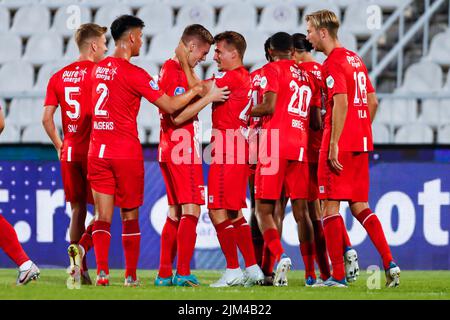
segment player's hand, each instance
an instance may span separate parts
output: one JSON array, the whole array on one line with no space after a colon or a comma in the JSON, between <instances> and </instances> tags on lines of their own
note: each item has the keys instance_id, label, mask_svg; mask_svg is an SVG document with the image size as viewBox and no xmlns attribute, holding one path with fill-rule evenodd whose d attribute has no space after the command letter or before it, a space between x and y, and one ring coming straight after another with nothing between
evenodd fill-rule
<instances>
[{"instance_id":1,"label":"player's hand","mask_svg":"<svg viewBox=\"0 0 450 320\"><path fill-rule=\"evenodd\" d=\"M211 87L208 93L208 94L211 98L213 102L223 102L227 100L229 96L230 92L230 91L227 86L220 88L216 86L215 81L209 81L205 82L207 83L209 82Z\"/></svg>"},{"instance_id":2,"label":"player's hand","mask_svg":"<svg viewBox=\"0 0 450 320\"><path fill-rule=\"evenodd\" d=\"M331 165L334 169L338 171L342 171L343 169L343 168L342 164L338 161L339 149L338 144L334 143L330 143L329 152L329 160Z\"/></svg>"},{"instance_id":3,"label":"player's hand","mask_svg":"<svg viewBox=\"0 0 450 320\"><path fill-rule=\"evenodd\" d=\"M58 157L58 160L61 160L61 152L62 146L56 149Z\"/></svg>"},{"instance_id":4,"label":"player's hand","mask_svg":"<svg viewBox=\"0 0 450 320\"><path fill-rule=\"evenodd\" d=\"M180 39L178 46L175 50L175 52L176 56L182 65L188 63L189 51L188 49Z\"/></svg>"}]
</instances>

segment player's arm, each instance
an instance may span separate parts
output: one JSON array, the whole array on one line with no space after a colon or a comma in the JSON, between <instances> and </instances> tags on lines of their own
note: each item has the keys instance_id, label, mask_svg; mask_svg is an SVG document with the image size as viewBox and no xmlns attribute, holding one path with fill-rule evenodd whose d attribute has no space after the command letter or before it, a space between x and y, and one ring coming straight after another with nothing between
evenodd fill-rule
<instances>
[{"instance_id":1,"label":"player's arm","mask_svg":"<svg viewBox=\"0 0 450 320\"><path fill-rule=\"evenodd\" d=\"M339 150L338 148L339 140L343 130L347 114L348 108L348 103L347 94L335 94L333 97L332 122L331 131L331 136L329 149L329 159L332 167L339 171L343 169L343 165L339 162L338 157Z\"/></svg>"},{"instance_id":2,"label":"player's arm","mask_svg":"<svg viewBox=\"0 0 450 320\"><path fill-rule=\"evenodd\" d=\"M0 135L4 129L5 125L4 117L1 106L0 109Z\"/></svg>"},{"instance_id":3,"label":"player's arm","mask_svg":"<svg viewBox=\"0 0 450 320\"><path fill-rule=\"evenodd\" d=\"M253 107L249 115L253 117L257 117L274 114L277 97L277 93L271 91L267 91L263 96L263 101L259 104Z\"/></svg>"},{"instance_id":4,"label":"player's arm","mask_svg":"<svg viewBox=\"0 0 450 320\"><path fill-rule=\"evenodd\" d=\"M199 84L194 87L185 93L181 95L173 96L169 96L166 94L161 95L158 99L154 101L149 101L168 114L172 114L177 111L184 107L195 97L205 90L203 84Z\"/></svg>"},{"instance_id":5,"label":"player's arm","mask_svg":"<svg viewBox=\"0 0 450 320\"><path fill-rule=\"evenodd\" d=\"M317 131L321 129L322 127L321 107L317 106L311 106L310 117L311 115L310 122L310 127L312 130Z\"/></svg>"},{"instance_id":6,"label":"player's arm","mask_svg":"<svg viewBox=\"0 0 450 320\"><path fill-rule=\"evenodd\" d=\"M368 105L371 122L372 123L376 115L377 110L378 106L378 100L375 93L368 93Z\"/></svg>"},{"instance_id":7,"label":"player's arm","mask_svg":"<svg viewBox=\"0 0 450 320\"><path fill-rule=\"evenodd\" d=\"M62 143L60 136L55 124L54 119L54 115L57 108L57 106L51 105L45 105L42 119L42 123L47 134L51 140L57 152L58 156L59 160L60 159Z\"/></svg>"},{"instance_id":8,"label":"player's arm","mask_svg":"<svg viewBox=\"0 0 450 320\"><path fill-rule=\"evenodd\" d=\"M186 76L187 77L188 85L191 88L198 84L202 82L202 81L196 74L194 70L189 66L188 62L188 58L189 52L187 48L181 40L180 41L175 51L175 53Z\"/></svg>"},{"instance_id":9,"label":"player's arm","mask_svg":"<svg viewBox=\"0 0 450 320\"><path fill-rule=\"evenodd\" d=\"M189 120L201 111L207 105L212 102L222 102L227 100L230 92L227 87L218 88L213 81L211 84L211 88L209 92L205 96L193 103L189 105L179 113L176 117L171 116L172 122L177 126Z\"/></svg>"}]
</instances>

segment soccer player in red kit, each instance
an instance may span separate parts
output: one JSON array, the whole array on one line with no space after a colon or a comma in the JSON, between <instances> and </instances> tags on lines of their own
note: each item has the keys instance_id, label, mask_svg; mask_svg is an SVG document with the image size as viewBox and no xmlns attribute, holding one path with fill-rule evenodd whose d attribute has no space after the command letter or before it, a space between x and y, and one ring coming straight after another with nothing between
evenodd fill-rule
<instances>
[{"instance_id":1,"label":"soccer player in red kit","mask_svg":"<svg viewBox=\"0 0 450 320\"><path fill-rule=\"evenodd\" d=\"M270 46L269 53L275 61L268 64L264 69L260 85L263 90L263 102L251 110L251 116L265 116L261 136L260 151L255 180L255 193L258 222L265 241L277 262L277 266L274 278L274 286L281 286L287 285L286 275L291 266L291 260L283 251L279 233L273 217L275 202L279 198L284 184L286 196L291 199L294 216L299 220L301 213L307 212L300 207L306 203L301 199L307 199L309 170L306 161L306 155L309 121L309 110L311 105L320 105L320 92L311 75L300 67L292 60L293 46L292 36L284 32L279 32L270 37Z\"/></svg>"},{"instance_id":2,"label":"soccer player in red kit","mask_svg":"<svg viewBox=\"0 0 450 320\"><path fill-rule=\"evenodd\" d=\"M169 213L161 235L160 268L154 283L158 286L196 286L200 284L196 277L190 273L190 262L194 251L196 239L196 228L200 212L200 206L205 204L204 186L199 135L199 124L197 116L198 111L214 100L215 96L210 96L210 98L201 103L197 100L198 109L189 114L185 111L176 113L172 115L160 110L161 125L158 157L167 192L169 207ZM204 61L214 41L213 37L207 29L200 25L195 24L186 27L182 35L181 40L189 52L185 62L193 69L200 61ZM189 88L187 78L176 55L164 63L161 70L159 80L159 86L168 96L175 96L186 92ZM177 254L177 274L172 278L172 266L175 253ZM217 89L219 101L222 101L224 89ZM181 151L176 147L181 143L187 143Z\"/></svg>"},{"instance_id":3,"label":"soccer player in red kit","mask_svg":"<svg viewBox=\"0 0 450 320\"><path fill-rule=\"evenodd\" d=\"M54 74L49 80L46 97L44 102L43 125L57 152L61 163L61 170L66 200L70 202L72 213L70 228L70 245L68 249L70 260L69 277L67 284L69 288L79 288L81 283L92 284L87 269L85 254L92 246L91 234L92 230L91 224L84 236L87 203L94 204L92 193L87 177L87 156L91 129L92 111L92 87L91 74L95 64L102 59L107 50L105 34L108 28L91 23L80 25L74 37L80 53L78 60L66 66ZM54 122L54 114L60 105L64 136L62 141Z\"/></svg>"},{"instance_id":4,"label":"soccer player in red kit","mask_svg":"<svg viewBox=\"0 0 450 320\"><path fill-rule=\"evenodd\" d=\"M321 110L324 102L322 98L322 105L311 107L310 114L311 118L308 136L308 146L307 151L308 155L309 175L309 192L307 205L309 217L312 225L314 236L314 250L307 250L306 246L301 244L301 252L308 256L308 252L313 251L320 271L320 277L318 281L322 281L327 280L330 276L329 260L323 231L321 207L318 197L318 185L317 176L319 152L323 133ZM301 64L301 67L312 74L316 78L318 86L322 86L321 64L315 61L311 53L313 49L311 45L304 34L296 33L292 35L294 47L294 53L293 57L296 62ZM309 277L309 285L315 284L313 280ZM305 236L299 231L299 238ZM321 88L321 94L324 88ZM314 262L307 259L313 264ZM317 126L313 127L315 123Z\"/></svg>"},{"instance_id":5,"label":"soccer player in red kit","mask_svg":"<svg viewBox=\"0 0 450 320\"><path fill-rule=\"evenodd\" d=\"M14 262L18 266L19 270L18 276L15 284L18 286L24 285L31 281L39 278L40 272L39 268L32 262L23 249L17 237L15 230L11 224L0 213L0 247ZM0 134L1 134L5 126L4 116L2 111L2 107L0 104Z\"/></svg>"},{"instance_id":6,"label":"soccer player in red kit","mask_svg":"<svg viewBox=\"0 0 450 320\"><path fill-rule=\"evenodd\" d=\"M108 253L110 244L110 228L115 205L121 208L121 218L123 223L122 240L126 264L125 279L125 286L140 285L136 275L136 270L139 256L140 234L138 219L139 206L143 204L144 178L144 165L141 145L138 137L136 120L142 96L169 114L177 111L203 90L203 86L198 86L177 97L169 97L160 90L156 81L144 70L130 63L130 57L138 56L142 43L142 31L144 24L141 19L130 15L123 15L115 19L111 26L111 33L115 43L115 53L99 62L93 72L93 124L88 157L88 178L92 187L96 211L96 216L92 233L97 265L97 285L109 285Z\"/></svg>"},{"instance_id":7,"label":"soccer player in red kit","mask_svg":"<svg viewBox=\"0 0 450 320\"><path fill-rule=\"evenodd\" d=\"M360 57L354 53L342 47L337 37L339 22L335 14L327 10L321 10L306 16L308 39L312 44L315 50L323 52L327 56L322 69L326 90L326 106L325 125L320 152L318 177L319 183L319 197L324 200L323 222L326 242L332 265L332 276L321 285L328 286L347 286L343 257L343 234L345 227L343 220L339 213L339 207L340 201L348 201L353 216L362 224L381 256L386 273L386 286L390 287L399 286L400 269L394 261L379 220L369 207L368 203L369 181L369 152L373 150L371 123L374 118L378 103L374 89L370 81L366 67Z\"/></svg>"}]
</instances>

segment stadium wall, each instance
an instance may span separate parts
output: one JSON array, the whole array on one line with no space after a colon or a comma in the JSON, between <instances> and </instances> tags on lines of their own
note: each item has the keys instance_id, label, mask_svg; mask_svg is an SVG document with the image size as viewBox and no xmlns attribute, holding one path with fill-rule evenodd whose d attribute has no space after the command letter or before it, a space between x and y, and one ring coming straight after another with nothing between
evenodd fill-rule
<instances>
[{"instance_id":1,"label":"stadium wall","mask_svg":"<svg viewBox=\"0 0 450 320\"><path fill-rule=\"evenodd\" d=\"M418 270L446 270L450 268L449 232L450 228L450 149L432 149L403 148L397 147L378 150L371 156L371 182L370 205L380 219L395 257L403 269ZM24 247L32 259L41 266L67 267L68 228L70 219L70 206L65 202L59 164L54 158L54 151L50 147L4 146L0 148L0 211L15 228ZM142 235L139 268L154 269L158 267L159 257L160 234L168 211L165 188L155 154L155 148L147 147L145 151L145 201L140 211L140 223ZM221 269L225 267L225 261L219 247L215 231L208 216L206 206L203 206L197 230L198 235L192 267L199 269ZM360 267L365 268L375 265L382 267L380 259L364 230L351 216L347 207L343 205L342 209L350 237L359 254ZM298 244L296 226L291 209L288 203L282 238L286 251L293 259L293 269L303 269ZM110 266L114 268L124 268L124 260L121 241L121 224L117 208L112 225L112 237L110 253ZM13 263L0 251L0 267L14 267ZM89 266L95 266L94 253L89 253ZM209 166L204 165L205 182ZM243 212L248 218L248 209Z\"/></svg>"}]
</instances>

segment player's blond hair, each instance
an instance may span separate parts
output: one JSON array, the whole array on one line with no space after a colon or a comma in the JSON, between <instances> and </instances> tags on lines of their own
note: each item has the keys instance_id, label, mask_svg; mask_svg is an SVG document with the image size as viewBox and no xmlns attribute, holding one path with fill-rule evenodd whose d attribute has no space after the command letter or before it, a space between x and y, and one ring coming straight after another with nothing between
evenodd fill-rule
<instances>
[{"instance_id":1,"label":"player's blond hair","mask_svg":"<svg viewBox=\"0 0 450 320\"><path fill-rule=\"evenodd\" d=\"M327 29L330 35L333 39L337 39L337 34L340 24L338 19L335 13L329 10L320 10L307 15L306 16L305 21L310 23L317 29Z\"/></svg>"},{"instance_id":2,"label":"player's blond hair","mask_svg":"<svg viewBox=\"0 0 450 320\"><path fill-rule=\"evenodd\" d=\"M80 50L87 44L88 44L88 40L95 37L99 37L106 33L107 31L107 27L103 27L99 25L92 23L86 23L81 25L80 25L75 34L75 41L77 45Z\"/></svg>"}]
</instances>

